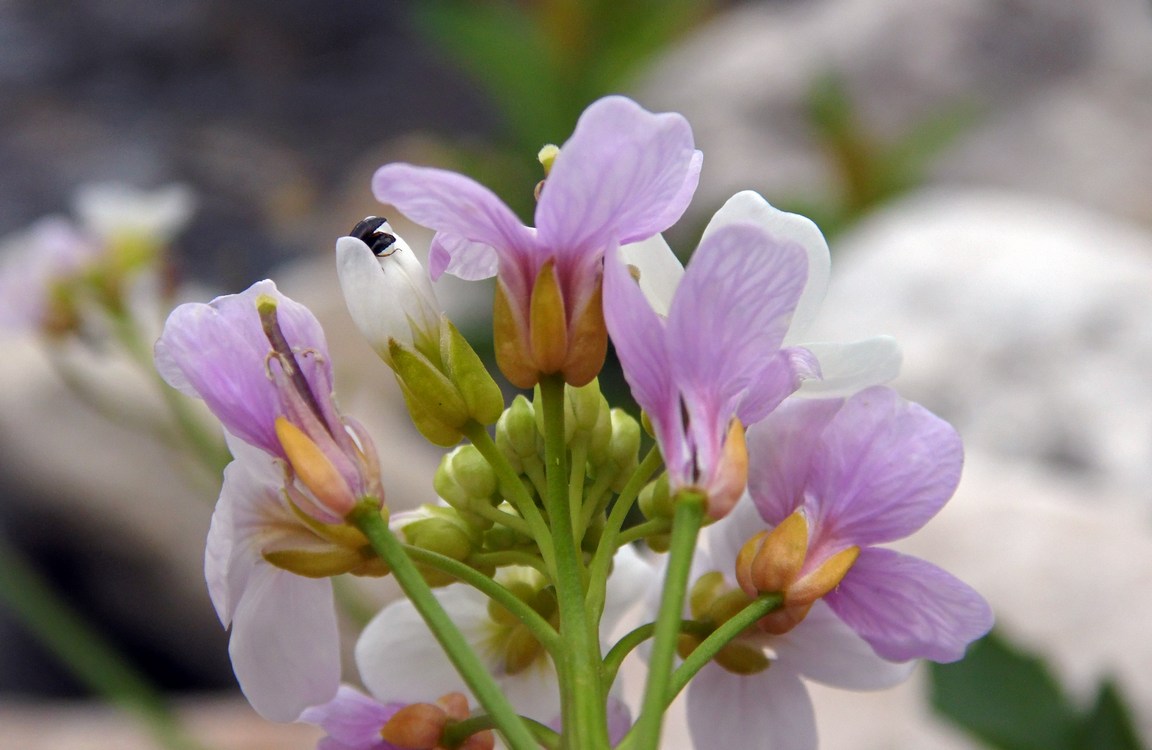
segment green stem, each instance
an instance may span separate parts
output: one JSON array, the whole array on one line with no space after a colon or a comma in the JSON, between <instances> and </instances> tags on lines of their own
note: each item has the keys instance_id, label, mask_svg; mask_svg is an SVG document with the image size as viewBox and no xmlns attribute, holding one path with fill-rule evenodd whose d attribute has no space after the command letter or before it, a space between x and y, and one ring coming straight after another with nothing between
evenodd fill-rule
<instances>
[{"instance_id":1,"label":"green stem","mask_svg":"<svg viewBox=\"0 0 1152 750\"><path fill-rule=\"evenodd\" d=\"M596 515L605 511L612 495L610 489L614 476L606 470L602 470L594 482L585 492L583 505L579 522L576 528L578 537L583 537L592 520Z\"/></svg>"},{"instance_id":2,"label":"green stem","mask_svg":"<svg viewBox=\"0 0 1152 750\"><path fill-rule=\"evenodd\" d=\"M573 536L578 550L582 548L583 528L581 524L584 496L584 486L587 464L587 437L578 434L573 440L571 448L568 485L570 521L573 532Z\"/></svg>"},{"instance_id":3,"label":"green stem","mask_svg":"<svg viewBox=\"0 0 1152 750\"><path fill-rule=\"evenodd\" d=\"M185 734L163 697L145 678L123 659L113 646L83 620L20 555L0 536L0 599L25 625L28 632L47 646L74 675L94 692L140 717L159 744L172 750L199 750L201 746Z\"/></svg>"},{"instance_id":4,"label":"green stem","mask_svg":"<svg viewBox=\"0 0 1152 750\"><path fill-rule=\"evenodd\" d=\"M542 576L547 577L548 573L546 566L535 550L517 549L473 553L467 560L468 565L479 568L484 566L501 567L513 565L530 567L538 571Z\"/></svg>"},{"instance_id":5,"label":"green stem","mask_svg":"<svg viewBox=\"0 0 1152 750\"><path fill-rule=\"evenodd\" d=\"M609 691L624 660L639 645L652 636L655 631L656 623L647 623L634 629L620 639L610 650L604 658L602 670L603 682L605 693ZM680 633L694 633L704 639L712 632L712 628L706 623L692 620L685 620L681 622Z\"/></svg>"},{"instance_id":6,"label":"green stem","mask_svg":"<svg viewBox=\"0 0 1152 750\"><path fill-rule=\"evenodd\" d=\"M671 527L671 522L665 518L654 518L631 527L621 532L617 539L617 545L620 546L645 538L651 535L658 534L667 533Z\"/></svg>"},{"instance_id":7,"label":"green stem","mask_svg":"<svg viewBox=\"0 0 1152 750\"><path fill-rule=\"evenodd\" d=\"M526 626L545 649L551 654L559 651L563 644L556 631L551 625L526 603L518 598L502 585L466 564L436 552L408 545L403 545L404 550L412 560L436 569L472 586L513 613Z\"/></svg>"},{"instance_id":8,"label":"green stem","mask_svg":"<svg viewBox=\"0 0 1152 750\"><path fill-rule=\"evenodd\" d=\"M521 517L501 510L482 502L469 505L468 510L494 523L502 525L528 538L532 538L532 530L528 523Z\"/></svg>"},{"instance_id":9,"label":"green stem","mask_svg":"<svg viewBox=\"0 0 1152 750\"><path fill-rule=\"evenodd\" d=\"M675 512L660 608L655 624L655 632L641 712L632 732L635 737L633 747L637 750L657 750L666 706L665 701L680 628L687 583L699 531L703 520L706 498L700 493L681 490L674 499Z\"/></svg>"},{"instance_id":10,"label":"green stem","mask_svg":"<svg viewBox=\"0 0 1152 750\"><path fill-rule=\"evenodd\" d=\"M541 555L550 572L555 573L555 552L552 545L549 528L534 500L483 425L471 420L464 428L463 432L495 471L505 497L513 505L528 524L531 531L530 535L539 545Z\"/></svg>"},{"instance_id":11,"label":"green stem","mask_svg":"<svg viewBox=\"0 0 1152 750\"><path fill-rule=\"evenodd\" d=\"M495 727L492 717L486 714L482 714L451 724L444 730L441 739L441 745L450 748L456 748L462 745L468 738L477 733ZM537 721L525 717L523 719L539 744L547 750L559 750L560 744L560 735L549 727Z\"/></svg>"},{"instance_id":12,"label":"green stem","mask_svg":"<svg viewBox=\"0 0 1152 750\"><path fill-rule=\"evenodd\" d=\"M401 588L420 614L449 659L479 702L492 716L507 745L513 750L529 750L538 746L532 736L505 696L434 595L396 537L392 534L374 502L364 502L350 512L346 519L363 532L376 552L389 567Z\"/></svg>"},{"instance_id":13,"label":"green stem","mask_svg":"<svg viewBox=\"0 0 1152 750\"><path fill-rule=\"evenodd\" d=\"M566 645L564 657L557 666L561 677L565 747L583 750L606 750L609 746L604 695L601 691L600 669L601 659L596 621L586 610L583 561L574 536L566 463L564 380L553 374L540 380L540 389L543 411L546 468L548 488L545 504L548 511L556 554L556 587L561 635Z\"/></svg>"},{"instance_id":14,"label":"green stem","mask_svg":"<svg viewBox=\"0 0 1152 750\"><path fill-rule=\"evenodd\" d=\"M669 681L664 701L665 708L669 705L700 669L712 660L721 649L763 617L780 607L783 601L783 596L777 593L760 595L734 616L718 627L700 643L675 671Z\"/></svg>"},{"instance_id":15,"label":"green stem","mask_svg":"<svg viewBox=\"0 0 1152 750\"><path fill-rule=\"evenodd\" d=\"M662 465L662 456L657 448L653 447L645 457L618 497L609 515L602 532L600 542L589 566L589 591L587 597L587 608L593 618L598 620L605 604L608 574L616 551L619 547L618 536L625 520L638 495L653 474Z\"/></svg>"}]
</instances>

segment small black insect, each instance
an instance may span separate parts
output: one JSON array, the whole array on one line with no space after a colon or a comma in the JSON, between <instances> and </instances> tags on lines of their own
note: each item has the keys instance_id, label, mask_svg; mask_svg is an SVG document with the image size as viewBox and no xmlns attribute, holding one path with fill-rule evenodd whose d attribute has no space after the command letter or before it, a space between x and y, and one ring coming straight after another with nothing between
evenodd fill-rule
<instances>
[{"instance_id":1,"label":"small black insect","mask_svg":"<svg viewBox=\"0 0 1152 750\"><path fill-rule=\"evenodd\" d=\"M380 231L380 227L387 223L387 219L382 217L369 216L356 224L348 235L364 241L376 256L384 258L399 249L395 247L396 237L391 233Z\"/></svg>"}]
</instances>

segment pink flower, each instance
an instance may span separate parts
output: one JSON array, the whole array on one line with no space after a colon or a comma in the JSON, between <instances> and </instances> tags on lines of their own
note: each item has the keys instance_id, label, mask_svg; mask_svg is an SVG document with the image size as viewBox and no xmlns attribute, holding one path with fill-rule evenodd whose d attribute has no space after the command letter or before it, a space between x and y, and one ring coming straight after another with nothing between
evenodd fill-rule
<instances>
[{"instance_id":1,"label":"pink flower","mask_svg":"<svg viewBox=\"0 0 1152 750\"><path fill-rule=\"evenodd\" d=\"M664 457L672 491L691 487L708 494L708 513L717 519L728 512L744 491L748 460L743 440L744 426L760 421L806 378L818 376L818 369L809 351L781 346L807 279L807 256L796 243L778 241L754 223L733 223L716 230L703 239L668 305L666 320L654 311L616 251L610 252L605 265L605 314L608 328L635 398L649 416Z\"/></svg>"},{"instance_id":2,"label":"pink flower","mask_svg":"<svg viewBox=\"0 0 1152 750\"><path fill-rule=\"evenodd\" d=\"M446 271L467 280L498 275L495 321L498 364L514 385L531 388L542 374L562 373L569 384L583 385L592 379L602 366L606 345L600 299L601 261L608 246L641 241L670 227L684 212L697 184L702 157L694 148L690 127L679 114L651 114L626 98L610 97L594 102L581 117L571 138L564 144L554 162L537 205L534 228L524 226L498 197L467 177L442 170L393 163L378 169L372 183L377 200L393 205L413 220L436 230L430 253L430 270L434 279Z\"/></svg>"}]
</instances>

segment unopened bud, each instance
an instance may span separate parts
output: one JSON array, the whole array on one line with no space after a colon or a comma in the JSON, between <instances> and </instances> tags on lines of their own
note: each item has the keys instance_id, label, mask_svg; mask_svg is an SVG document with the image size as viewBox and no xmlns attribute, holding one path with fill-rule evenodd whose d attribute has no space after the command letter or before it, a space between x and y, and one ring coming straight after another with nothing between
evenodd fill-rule
<instances>
[{"instance_id":1,"label":"unopened bud","mask_svg":"<svg viewBox=\"0 0 1152 750\"><path fill-rule=\"evenodd\" d=\"M651 520L659 518L672 518L674 511L670 491L669 479L666 474L662 474L659 478L647 484L642 490L638 499L639 508L646 518Z\"/></svg>"},{"instance_id":2,"label":"unopened bud","mask_svg":"<svg viewBox=\"0 0 1152 750\"><path fill-rule=\"evenodd\" d=\"M431 703L414 703L401 708L386 722L380 731L380 735L385 742L406 750L432 750L439 745L441 737L449 719L447 712L439 706Z\"/></svg>"},{"instance_id":3,"label":"unopened bud","mask_svg":"<svg viewBox=\"0 0 1152 750\"><path fill-rule=\"evenodd\" d=\"M593 378L590 382L583 386L566 388L566 394L571 404L572 416L575 429L589 434L597 424L602 403L606 403L602 396L597 379Z\"/></svg>"},{"instance_id":4,"label":"unopened bud","mask_svg":"<svg viewBox=\"0 0 1152 750\"><path fill-rule=\"evenodd\" d=\"M473 348L452 323L445 317L441 322L443 356L451 382L456 386L467 407L468 414L479 423L487 425L496 422L504 410L504 397L498 385Z\"/></svg>"},{"instance_id":5,"label":"unopened bud","mask_svg":"<svg viewBox=\"0 0 1152 750\"><path fill-rule=\"evenodd\" d=\"M641 440L640 424L622 409L612 409L611 414L611 423L612 433L609 445L610 458L617 468L617 475L612 487L613 491L618 492L622 491L627 482L638 467L638 456Z\"/></svg>"},{"instance_id":6,"label":"unopened bud","mask_svg":"<svg viewBox=\"0 0 1152 750\"><path fill-rule=\"evenodd\" d=\"M742 548L737 556L735 573L739 584L746 594L753 597L759 594L783 592L798 578L805 561L808 549L808 523L806 517L798 510L789 516L772 530L756 534Z\"/></svg>"},{"instance_id":7,"label":"unopened bud","mask_svg":"<svg viewBox=\"0 0 1152 750\"><path fill-rule=\"evenodd\" d=\"M518 472L523 470L523 460L529 457L535 457L539 454L541 442L532 402L518 394L497 422L495 440L504 455Z\"/></svg>"}]
</instances>

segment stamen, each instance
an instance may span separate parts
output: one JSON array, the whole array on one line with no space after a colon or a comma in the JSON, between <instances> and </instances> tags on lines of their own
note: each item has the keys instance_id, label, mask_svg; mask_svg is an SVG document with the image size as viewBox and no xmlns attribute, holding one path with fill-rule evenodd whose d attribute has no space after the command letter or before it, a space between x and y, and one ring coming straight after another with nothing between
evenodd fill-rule
<instances>
[{"instance_id":1,"label":"stamen","mask_svg":"<svg viewBox=\"0 0 1152 750\"><path fill-rule=\"evenodd\" d=\"M263 330L272 347L273 351L269 358L275 357L280 364L282 371L289 379L295 389L325 429L329 429L325 416L298 363L291 347L287 341L280 326L277 315L277 306L275 300L263 296L256 302Z\"/></svg>"}]
</instances>

